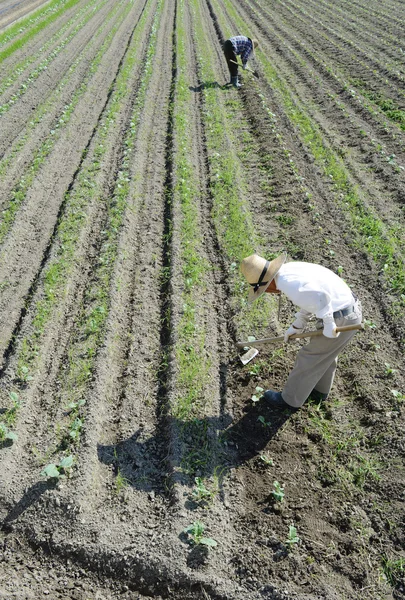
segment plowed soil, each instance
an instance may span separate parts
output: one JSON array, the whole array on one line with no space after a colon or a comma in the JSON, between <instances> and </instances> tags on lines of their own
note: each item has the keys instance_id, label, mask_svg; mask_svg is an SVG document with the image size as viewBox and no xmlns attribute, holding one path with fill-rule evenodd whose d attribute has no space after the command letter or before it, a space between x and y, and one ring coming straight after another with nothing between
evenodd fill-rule
<instances>
[{"instance_id":1,"label":"plowed soil","mask_svg":"<svg viewBox=\"0 0 405 600\"><path fill-rule=\"evenodd\" d=\"M405 48L403 3L398 1L189 0L81 0L64 3L0 2L0 423L4 438L0 443L0 598L85 600L153 598L247 600L399 600L405 597L405 440L404 436L405 260ZM286 250L290 259L320 263L344 277L362 303L365 326L340 358L338 373L330 398L320 404L311 399L296 413L272 411L260 397L260 389L282 389L300 345L261 346L258 356L244 367L234 343L250 334L260 337L279 335L291 324L295 310L286 300L252 331L247 324L246 290L235 275L241 257L226 246L227 224L217 222L218 153L212 144L212 96L222 119L223 151L238 174L231 184L259 241L255 250L265 256ZM230 87L221 45L225 39L239 33L258 38L260 49L249 64L258 71L259 79L243 70L241 90ZM186 354L198 350L201 385L189 390L179 353L183 319L193 314ZM205 272L195 287L191 311L185 251L195 240ZM192 208L196 231L186 242L186 211L179 192L186 176L193 177ZM199 520L216 546L194 543L185 529ZM190 394L196 406L187 414L173 410L178 398ZM189 170L183 178L179 166L185 144ZM284 488L284 499L276 502L273 482ZM55 464L61 477L43 474L48 464ZM363 236L365 214L374 222ZM323 155L317 150L314 131L322 141ZM203 79L207 63L215 79ZM71 458L73 464L63 469L59 461ZM393 249L388 258L379 239ZM343 185L335 170L346 174Z\"/></svg>"}]
</instances>

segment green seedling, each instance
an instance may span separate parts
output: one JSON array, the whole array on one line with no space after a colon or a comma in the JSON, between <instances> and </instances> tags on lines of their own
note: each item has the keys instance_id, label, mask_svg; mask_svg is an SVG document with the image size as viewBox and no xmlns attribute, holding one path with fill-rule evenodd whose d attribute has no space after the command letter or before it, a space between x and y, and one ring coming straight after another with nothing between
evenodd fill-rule
<instances>
[{"instance_id":1,"label":"green seedling","mask_svg":"<svg viewBox=\"0 0 405 600\"><path fill-rule=\"evenodd\" d=\"M337 273L340 277L341 276L344 270L343 266L338 266L337 269Z\"/></svg>"},{"instance_id":2,"label":"green seedling","mask_svg":"<svg viewBox=\"0 0 405 600\"><path fill-rule=\"evenodd\" d=\"M274 466L274 462L273 459L264 455L260 455L260 459L265 465L270 466Z\"/></svg>"},{"instance_id":3,"label":"green seedling","mask_svg":"<svg viewBox=\"0 0 405 600\"><path fill-rule=\"evenodd\" d=\"M268 427L272 424L270 422L266 422L264 416L260 415L257 420L264 426L262 427Z\"/></svg>"},{"instance_id":4,"label":"green seedling","mask_svg":"<svg viewBox=\"0 0 405 600\"><path fill-rule=\"evenodd\" d=\"M249 371L249 375L258 375L260 372L262 368L262 364L259 362L255 363L257 364L252 365Z\"/></svg>"},{"instance_id":5,"label":"green seedling","mask_svg":"<svg viewBox=\"0 0 405 600\"><path fill-rule=\"evenodd\" d=\"M123 475L119 469L118 470L117 475L115 479L115 492L118 496L120 494L122 490L129 486L130 484L129 480Z\"/></svg>"},{"instance_id":6,"label":"green seedling","mask_svg":"<svg viewBox=\"0 0 405 600\"><path fill-rule=\"evenodd\" d=\"M17 374L18 377L23 383L27 383L33 379L33 377L29 375L29 370L27 366L23 365L18 369Z\"/></svg>"},{"instance_id":7,"label":"green seedling","mask_svg":"<svg viewBox=\"0 0 405 600\"><path fill-rule=\"evenodd\" d=\"M391 377L396 373L396 369L392 368L389 364L390 363L385 363L385 367L384 374L386 377Z\"/></svg>"},{"instance_id":8,"label":"green seedling","mask_svg":"<svg viewBox=\"0 0 405 600\"><path fill-rule=\"evenodd\" d=\"M74 460L72 455L69 455L56 464L54 463L48 464L41 472L41 476L47 477L49 479L59 479L64 477L70 474L70 470L73 465Z\"/></svg>"},{"instance_id":9,"label":"green seedling","mask_svg":"<svg viewBox=\"0 0 405 600\"><path fill-rule=\"evenodd\" d=\"M66 409L68 413L74 412L78 412L78 411L81 407L85 405L86 401L83 399L81 399L76 402L71 402Z\"/></svg>"},{"instance_id":10,"label":"green seedling","mask_svg":"<svg viewBox=\"0 0 405 600\"><path fill-rule=\"evenodd\" d=\"M405 573L405 558L401 557L398 559L389 559L385 554L382 559L383 572L388 583L393 587L397 586L401 581Z\"/></svg>"},{"instance_id":11,"label":"green seedling","mask_svg":"<svg viewBox=\"0 0 405 600\"><path fill-rule=\"evenodd\" d=\"M251 397L251 399L253 403L254 404L259 401L261 396L262 396L262 392L265 390L262 387L258 386L256 386L255 391L255 395L254 393Z\"/></svg>"},{"instance_id":12,"label":"green seedling","mask_svg":"<svg viewBox=\"0 0 405 600\"><path fill-rule=\"evenodd\" d=\"M83 420L78 417L72 422L69 432L70 439L71 437L73 441L77 441L80 436L80 434L83 424Z\"/></svg>"},{"instance_id":13,"label":"green seedling","mask_svg":"<svg viewBox=\"0 0 405 600\"><path fill-rule=\"evenodd\" d=\"M2 443L8 440L9 441L13 442L17 440L18 438L17 434L9 430L9 429L4 423L0 422L0 443Z\"/></svg>"},{"instance_id":14,"label":"green seedling","mask_svg":"<svg viewBox=\"0 0 405 600\"><path fill-rule=\"evenodd\" d=\"M397 390L393 389L391 391L398 403L401 403L405 401L405 394L403 394Z\"/></svg>"},{"instance_id":15,"label":"green seedling","mask_svg":"<svg viewBox=\"0 0 405 600\"><path fill-rule=\"evenodd\" d=\"M280 484L278 481L274 481L273 486L275 487L274 488L271 493L272 493L273 498L278 502L282 502L285 496L284 489Z\"/></svg>"},{"instance_id":16,"label":"green seedling","mask_svg":"<svg viewBox=\"0 0 405 600\"><path fill-rule=\"evenodd\" d=\"M207 502L213 499L216 493L206 488L203 481L202 477L195 477L196 490L194 489L192 494L197 502Z\"/></svg>"},{"instance_id":17,"label":"green seedling","mask_svg":"<svg viewBox=\"0 0 405 600\"><path fill-rule=\"evenodd\" d=\"M196 521L184 529L184 533L186 533L190 536L192 540L195 545L204 545L209 547L213 547L217 546L217 542L211 538L204 537L203 534L205 527L201 521Z\"/></svg>"},{"instance_id":18,"label":"green seedling","mask_svg":"<svg viewBox=\"0 0 405 600\"><path fill-rule=\"evenodd\" d=\"M297 530L295 526L290 524L289 528L289 532L288 537L285 541L285 543L290 551L294 545L299 543L300 539L297 534Z\"/></svg>"}]
</instances>

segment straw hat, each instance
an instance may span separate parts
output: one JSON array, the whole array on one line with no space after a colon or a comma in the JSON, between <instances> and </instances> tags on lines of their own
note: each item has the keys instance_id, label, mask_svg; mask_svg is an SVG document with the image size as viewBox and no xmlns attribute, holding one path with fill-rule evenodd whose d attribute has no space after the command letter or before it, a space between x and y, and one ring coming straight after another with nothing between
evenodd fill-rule
<instances>
[{"instance_id":1,"label":"straw hat","mask_svg":"<svg viewBox=\"0 0 405 600\"><path fill-rule=\"evenodd\" d=\"M259 43L257 39L255 38L251 38L253 47L253 51L254 51L259 47Z\"/></svg>"},{"instance_id":2,"label":"straw hat","mask_svg":"<svg viewBox=\"0 0 405 600\"><path fill-rule=\"evenodd\" d=\"M279 270L286 260L286 254L282 254L272 261L269 261L255 254L254 254L242 260L241 265L241 270L251 287L249 291L248 299L248 303L252 302L264 293Z\"/></svg>"}]
</instances>

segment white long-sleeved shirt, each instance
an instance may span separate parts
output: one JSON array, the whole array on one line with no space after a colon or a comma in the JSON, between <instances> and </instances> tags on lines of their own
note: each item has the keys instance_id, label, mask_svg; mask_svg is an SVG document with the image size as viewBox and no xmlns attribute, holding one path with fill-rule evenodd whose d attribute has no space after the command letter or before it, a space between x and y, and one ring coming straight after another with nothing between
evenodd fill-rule
<instances>
[{"instance_id":1,"label":"white long-sleeved shirt","mask_svg":"<svg viewBox=\"0 0 405 600\"><path fill-rule=\"evenodd\" d=\"M316 264L301 262L290 262L283 265L274 278L277 288L281 291L290 299L292 303L300 308L300 313L305 320L313 313L318 318L328 321L332 320L334 312L350 306L353 302L353 295L347 284L337 275L325 267Z\"/></svg>"}]
</instances>

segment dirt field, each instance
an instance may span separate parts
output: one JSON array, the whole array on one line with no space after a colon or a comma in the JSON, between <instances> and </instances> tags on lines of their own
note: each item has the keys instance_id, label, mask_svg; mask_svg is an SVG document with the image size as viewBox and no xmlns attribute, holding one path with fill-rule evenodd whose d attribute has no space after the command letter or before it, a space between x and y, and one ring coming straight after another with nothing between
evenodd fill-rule
<instances>
[{"instance_id":1,"label":"dirt field","mask_svg":"<svg viewBox=\"0 0 405 600\"><path fill-rule=\"evenodd\" d=\"M0 599L116 600L145 598L247 600L399 600L405 597L405 449L404 426L405 376L405 45L403 4L398 0L305 0L53 0L41 2L0 2L0 516ZM260 397L262 389L282 389L301 343L261 346L258 357L243 367L235 341L283 334L294 318L295 308L284 298L280 310L270 297L247 307L247 288L239 271L240 259L255 251L271 258L286 250L289 259L321 263L345 279L362 302L365 327L341 356L332 394L322 404L311 399L297 412L271 410ZM260 46L249 66L258 70L259 79L244 71L240 91L228 85L229 75L222 51L223 40L238 33L257 38ZM191 536L190 526L199 522L204 525L203 539ZM283 488L284 498L275 498L275 481Z\"/></svg>"}]
</instances>

